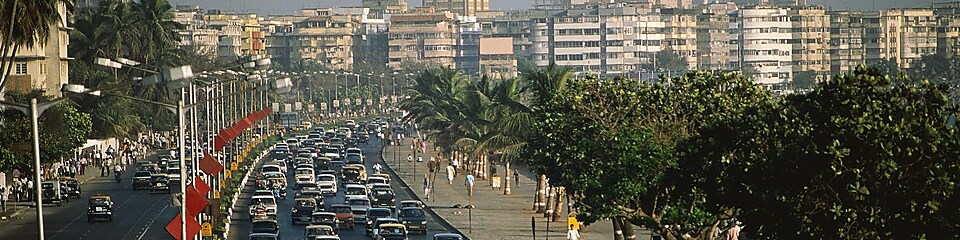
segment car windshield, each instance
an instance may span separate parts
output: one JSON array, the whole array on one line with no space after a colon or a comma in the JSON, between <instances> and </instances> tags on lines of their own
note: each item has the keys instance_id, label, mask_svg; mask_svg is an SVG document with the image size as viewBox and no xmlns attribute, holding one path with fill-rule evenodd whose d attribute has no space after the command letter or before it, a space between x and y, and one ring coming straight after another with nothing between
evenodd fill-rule
<instances>
[{"instance_id":1,"label":"car windshield","mask_svg":"<svg viewBox=\"0 0 960 240\"><path fill-rule=\"evenodd\" d=\"M277 225L275 223L271 222L255 222L253 223L252 224L252 229L269 230L273 230L277 229Z\"/></svg>"},{"instance_id":2,"label":"car windshield","mask_svg":"<svg viewBox=\"0 0 960 240\"><path fill-rule=\"evenodd\" d=\"M319 228L310 228L306 230L307 232L306 234L310 236L327 235L335 235L335 234L331 229Z\"/></svg>"},{"instance_id":3,"label":"car windshield","mask_svg":"<svg viewBox=\"0 0 960 240\"><path fill-rule=\"evenodd\" d=\"M315 202L311 201L301 200L303 201L298 201L298 206L303 207L314 207L316 206Z\"/></svg>"},{"instance_id":4,"label":"car windshield","mask_svg":"<svg viewBox=\"0 0 960 240\"><path fill-rule=\"evenodd\" d=\"M366 199L351 199L350 201L349 199L349 204L352 205L368 205L369 203L370 202Z\"/></svg>"},{"instance_id":5,"label":"car windshield","mask_svg":"<svg viewBox=\"0 0 960 240\"><path fill-rule=\"evenodd\" d=\"M135 172L135 177L150 177L151 175L151 173L146 171Z\"/></svg>"},{"instance_id":6,"label":"car windshield","mask_svg":"<svg viewBox=\"0 0 960 240\"><path fill-rule=\"evenodd\" d=\"M335 177L331 176L320 176L319 179L321 181L335 181Z\"/></svg>"},{"instance_id":7,"label":"car windshield","mask_svg":"<svg viewBox=\"0 0 960 240\"><path fill-rule=\"evenodd\" d=\"M374 195L382 196L383 195L393 195L393 192L391 190L385 189L376 189L378 190L374 190Z\"/></svg>"},{"instance_id":8,"label":"car windshield","mask_svg":"<svg viewBox=\"0 0 960 240\"><path fill-rule=\"evenodd\" d=\"M336 148L327 148L326 151L326 153L330 153L339 154L339 150Z\"/></svg>"},{"instance_id":9,"label":"car windshield","mask_svg":"<svg viewBox=\"0 0 960 240\"><path fill-rule=\"evenodd\" d=\"M390 210L378 210L374 211L369 211L368 214L368 218L374 219L380 217L386 217L391 215L391 214Z\"/></svg>"},{"instance_id":10,"label":"car windshield","mask_svg":"<svg viewBox=\"0 0 960 240\"><path fill-rule=\"evenodd\" d=\"M382 229L378 232L381 234L399 235L403 234L403 229L398 227L387 227L385 228L380 228Z\"/></svg>"},{"instance_id":11,"label":"car windshield","mask_svg":"<svg viewBox=\"0 0 960 240\"><path fill-rule=\"evenodd\" d=\"M365 195L365 191L364 188L347 188L345 191L345 195Z\"/></svg>"},{"instance_id":12,"label":"car windshield","mask_svg":"<svg viewBox=\"0 0 960 240\"><path fill-rule=\"evenodd\" d=\"M417 209L405 209L403 210L402 210L400 215L406 217L422 217L425 215L424 214L423 210Z\"/></svg>"},{"instance_id":13,"label":"car windshield","mask_svg":"<svg viewBox=\"0 0 960 240\"><path fill-rule=\"evenodd\" d=\"M296 173L297 174L312 174L313 172L313 170L311 169L298 169Z\"/></svg>"},{"instance_id":14,"label":"car windshield","mask_svg":"<svg viewBox=\"0 0 960 240\"><path fill-rule=\"evenodd\" d=\"M272 198L253 198L251 201L251 205L256 205L262 203L266 205L273 205L275 204L275 200Z\"/></svg>"}]
</instances>

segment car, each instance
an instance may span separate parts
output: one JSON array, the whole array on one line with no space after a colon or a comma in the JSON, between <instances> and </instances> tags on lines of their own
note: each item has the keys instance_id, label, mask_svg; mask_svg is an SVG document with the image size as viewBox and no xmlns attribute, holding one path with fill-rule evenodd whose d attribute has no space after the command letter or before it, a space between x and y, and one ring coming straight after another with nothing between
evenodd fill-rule
<instances>
[{"instance_id":1,"label":"car","mask_svg":"<svg viewBox=\"0 0 960 240\"><path fill-rule=\"evenodd\" d=\"M336 195L337 191L337 188L335 184L327 183L322 183L318 185L320 194L323 195L327 196L331 196Z\"/></svg>"},{"instance_id":2,"label":"car","mask_svg":"<svg viewBox=\"0 0 960 240\"><path fill-rule=\"evenodd\" d=\"M400 224L400 221L398 219L390 217L380 217L370 223L372 224L368 224L367 229L367 235L371 236L371 237L375 236L379 229L379 226L385 224Z\"/></svg>"},{"instance_id":3,"label":"car","mask_svg":"<svg viewBox=\"0 0 960 240\"><path fill-rule=\"evenodd\" d=\"M248 235L248 239L251 240L278 240L280 239L278 235L277 234L265 233L252 233Z\"/></svg>"},{"instance_id":4,"label":"car","mask_svg":"<svg viewBox=\"0 0 960 240\"><path fill-rule=\"evenodd\" d=\"M391 180L391 177L387 174L383 173L379 173L377 174L373 174L368 177L377 177L382 178L386 180L387 181L383 183L389 184Z\"/></svg>"},{"instance_id":5,"label":"car","mask_svg":"<svg viewBox=\"0 0 960 240\"><path fill-rule=\"evenodd\" d=\"M318 205L315 199L311 198L296 198L294 205L291 209L291 222L295 225L299 223L311 223L312 214L316 209Z\"/></svg>"},{"instance_id":6,"label":"car","mask_svg":"<svg viewBox=\"0 0 960 240\"><path fill-rule=\"evenodd\" d=\"M279 236L280 232L280 228L279 223L275 220L256 220L251 222L251 233L264 233L276 235L278 239L283 239Z\"/></svg>"},{"instance_id":7,"label":"car","mask_svg":"<svg viewBox=\"0 0 960 240\"><path fill-rule=\"evenodd\" d=\"M166 174L170 181L179 183L180 180L181 182L181 170L178 165L175 167L169 167L166 172Z\"/></svg>"},{"instance_id":8,"label":"car","mask_svg":"<svg viewBox=\"0 0 960 240\"><path fill-rule=\"evenodd\" d=\"M342 161L337 160L333 160L331 161L330 162L330 169L331 169L335 171L339 174L342 173L342 169L346 164Z\"/></svg>"},{"instance_id":9,"label":"car","mask_svg":"<svg viewBox=\"0 0 960 240\"><path fill-rule=\"evenodd\" d=\"M347 164L363 164L364 162L362 155L353 153L347 153L346 155L345 153L344 159Z\"/></svg>"},{"instance_id":10,"label":"car","mask_svg":"<svg viewBox=\"0 0 960 240\"><path fill-rule=\"evenodd\" d=\"M424 208L426 207L424 203L418 200L403 200L402 202L401 200L400 207L401 209L409 207L413 207Z\"/></svg>"},{"instance_id":11,"label":"car","mask_svg":"<svg viewBox=\"0 0 960 240\"><path fill-rule=\"evenodd\" d=\"M342 239L338 236L319 236L314 239L316 240L340 240Z\"/></svg>"},{"instance_id":12,"label":"car","mask_svg":"<svg viewBox=\"0 0 960 240\"><path fill-rule=\"evenodd\" d=\"M366 173L363 168L356 164L351 164L353 165L348 165L343 168L342 171L341 181L346 184L363 184L366 179Z\"/></svg>"},{"instance_id":13,"label":"car","mask_svg":"<svg viewBox=\"0 0 960 240\"><path fill-rule=\"evenodd\" d=\"M280 166L276 164L270 164L266 165L263 165L260 170L261 174L266 175L264 174L273 173L278 173L283 174L284 172ZM274 162L272 163L276 163L278 162Z\"/></svg>"},{"instance_id":14,"label":"car","mask_svg":"<svg viewBox=\"0 0 960 240\"><path fill-rule=\"evenodd\" d=\"M427 228L427 222L425 212L422 208L416 207L407 207L401 209L398 213L398 219L406 226L409 231L413 231L415 230L420 231L424 234L426 234Z\"/></svg>"},{"instance_id":15,"label":"car","mask_svg":"<svg viewBox=\"0 0 960 240\"><path fill-rule=\"evenodd\" d=\"M318 206L323 206L324 204L324 199L323 195L320 191L314 190L303 190L298 192L297 191L296 197L301 198L311 198L315 200Z\"/></svg>"},{"instance_id":16,"label":"car","mask_svg":"<svg viewBox=\"0 0 960 240\"><path fill-rule=\"evenodd\" d=\"M389 180L386 179L378 176L371 176L366 179L366 185L368 188L372 188L374 184L386 184L388 187L389 185Z\"/></svg>"},{"instance_id":17,"label":"car","mask_svg":"<svg viewBox=\"0 0 960 240\"><path fill-rule=\"evenodd\" d=\"M171 191L169 178L163 174L158 174L156 175L152 175L150 183L151 187L150 188L150 193L158 193L162 192L166 193L170 193Z\"/></svg>"},{"instance_id":18,"label":"car","mask_svg":"<svg viewBox=\"0 0 960 240\"><path fill-rule=\"evenodd\" d=\"M158 164L154 164L150 163L152 164L145 164L138 167L138 171L147 171L151 173L152 174L160 174L162 171Z\"/></svg>"},{"instance_id":19,"label":"car","mask_svg":"<svg viewBox=\"0 0 960 240\"><path fill-rule=\"evenodd\" d=\"M350 206L352 211L354 215L354 219L356 223L366 224L366 218L368 210L371 209L370 200L365 197L360 198L358 197L349 199L344 202Z\"/></svg>"},{"instance_id":20,"label":"car","mask_svg":"<svg viewBox=\"0 0 960 240\"><path fill-rule=\"evenodd\" d=\"M298 182L298 183L295 188L298 191L319 191L320 190L318 184L312 181L307 181L309 182Z\"/></svg>"},{"instance_id":21,"label":"car","mask_svg":"<svg viewBox=\"0 0 960 240\"><path fill-rule=\"evenodd\" d=\"M345 184L344 195L344 200L348 200L352 198L367 198L367 192L368 194L367 188L363 186L358 184L347 184L346 186Z\"/></svg>"},{"instance_id":22,"label":"car","mask_svg":"<svg viewBox=\"0 0 960 240\"><path fill-rule=\"evenodd\" d=\"M319 188L321 193L325 195L335 195L337 191L337 183L336 176L331 174L320 174L316 176L317 180L317 184Z\"/></svg>"},{"instance_id":23,"label":"car","mask_svg":"<svg viewBox=\"0 0 960 240\"><path fill-rule=\"evenodd\" d=\"M288 172L288 169L286 161L274 160L276 161L269 162L268 164L272 165L276 165L280 167L282 173L284 173L284 174Z\"/></svg>"},{"instance_id":24,"label":"car","mask_svg":"<svg viewBox=\"0 0 960 240\"><path fill-rule=\"evenodd\" d=\"M290 157L290 151L285 148L276 148L272 150L271 150L269 154L269 159L274 160L285 160Z\"/></svg>"},{"instance_id":25,"label":"car","mask_svg":"<svg viewBox=\"0 0 960 240\"><path fill-rule=\"evenodd\" d=\"M319 236L336 236L337 234L334 228L330 226L326 225L310 225L305 227L304 236L304 240L313 240L318 239Z\"/></svg>"},{"instance_id":26,"label":"car","mask_svg":"<svg viewBox=\"0 0 960 240\"><path fill-rule=\"evenodd\" d=\"M374 237L375 240L407 240L407 227L402 224L384 224L380 225L376 235Z\"/></svg>"},{"instance_id":27,"label":"car","mask_svg":"<svg viewBox=\"0 0 960 240\"><path fill-rule=\"evenodd\" d=\"M55 204L60 207L64 202L69 202L69 197L65 188L65 187L61 185L59 181L44 181L41 183L42 197L42 204Z\"/></svg>"},{"instance_id":28,"label":"car","mask_svg":"<svg viewBox=\"0 0 960 240\"><path fill-rule=\"evenodd\" d=\"M87 218L88 222L92 222L98 219L105 219L112 222L113 203L110 196L105 194L96 194L88 198L88 203Z\"/></svg>"},{"instance_id":29,"label":"car","mask_svg":"<svg viewBox=\"0 0 960 240\"><path fill-rule=\"evenodd\" d=\"M302 174L301 175L297 175L295 176L296 184L295 186L298 190L304 188L301 186L308 186L313 188L317 188L316 184L314 181L315 176L311 174L310 175Z\"/></svg>"},{"instance_id":30,"label":"car","mask_svg":"<svg viewBox=\"0 0 960 240\"><path fill-rule=\"evenodd\" d=\"M316 212L311 213L311 218L310 225L324 225L332 227L334 229L338 229L338 219L336 213L332 212L318 211L314 211Z\"/></svg>"},{"instance_id":31,"label":"car","mask_svg":"<svg viewBox=\"0 0 960 240\"><path fill-rule=\"evenodd\" d=\"M78 179L74 178L64 177L60 177L59 180L62 186L65 186L68 190L66 195L74 197L78 199L80 198L82 194L82 190L80 185Z\"/></svg>"},{"instance_id":32,"label":"car","mask_svg":"<svg viewBox=\"0 0 960 240\"><path fill-rule=\"evenodd\" d=\"M371 231L378 219L385 218L392 218L392 210L388 208L379 208L375 207L373 208L369 208L367 212L366 221L367 226L366 230L368 235L371 235Z\"/></svg>"},{"instance_id":33,"label":"car","mask_svg":"<svg viewBox=\"0 0 960 240\"><path fill-rule=\"evenodd\" d=\"M145 171L138 171L134 173L132 184L134 190L141 189L149 189L151 185L151 179L153 174L152 172L143 170Z\"/></svg>"},{"instance_id":34,"label":"car","mask_svg":"<svg viewBox=\"0 0 960 240\"><path fill-rule=\"evenodd\" d=\"M393 209L396 205L395 198L395 194L389 185L382 185L378 185L370 189L369 198L371 201L371 205L375 207L381 207ZM382 186L387 186L383 188Z\"/></svg>"},{"instance_id":35,"label":"car","mask_svg":"<svg viewBox=\"0 0 960 240\"><path fill-rule=\"evenodd\" d=\"M331 211L335 214L338 224L338 228L342 229L343 228L347 228L353 230L355 226L355 221L354 217L353 212L350 206L343 204L335 204L331 206Z\"/></svg>"},{"instance_id":36,"label":"car","mask_svg":"<svg viewBox=\"0 0 960 240\"><path fill-rule=\"evenodd\" d=\"M266 209L267 215L275 217L277 214L277 203L276 199L272 196L264 196L254 196L251 198L249 212L252 219L255 214L257 204L263 203Z\"/></svg>"},{"instance_id":37,"label":"car","mask_svg":"<svg viewBox=\"0 0 960 240\"><path fill-rule=\"evenodd\" d=\"M433 240L463 240L464 238L462 235L454 233L438 233L433 236Z\"/></svg>"},{"instance_id":38,"label":"car","mask_svg":"<svg viewBox=\"0 0 960 240\"><path fill-rule=\"evenodd\" d=\"M331 159L340 159L340 152L339 148L333 147L328 147L324 150L323 155L323 156Z\"/></svg>"},{"instance_id":39,"label":"car","mask_svg":"<svg viewBox=\"0 0 960 240\"><path fill-rule=\"evenodd\" d=\"M300 139L298 138L290 138L286 140L285 141L285 142L289 147L291 150L295 150L300 147Z\"/></svg>"}]
</instances>

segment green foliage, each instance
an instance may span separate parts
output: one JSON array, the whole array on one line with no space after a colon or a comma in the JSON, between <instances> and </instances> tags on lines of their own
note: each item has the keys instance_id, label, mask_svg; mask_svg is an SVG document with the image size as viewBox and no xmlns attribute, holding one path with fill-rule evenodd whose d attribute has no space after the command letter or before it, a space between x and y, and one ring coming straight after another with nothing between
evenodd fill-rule
<instances>
[{"instance_id":1,"label":"green foliage","mask_svg":"<svg viewBox=\"0 0 960 240\"><path fill-rule=\"evenodd\" d=\"M958 189L960 142L954 124L957 114L957 107L947 100L947 85L924 82L897 84L879 69L862 68L824 83L809 94L790 96L780 102L759 104L742 113L720 114L694 138L682 145L684 154L680 164L691 167L683 178L694 179L692 186L705 192L709 205L734 207L741 210L740 218L750 226L746 229L759 238L892 239L955 239L960 237Z\"/></svg>"},{"instance_id":2,"label":"green foliage","mask_svg":"<svg viewBox=\"0 0 960 240\"><path fill-rule=\"evenodd\" d=\"M671 49L668 48L660 51L655 54L655 70L663 72L668 71L679 71L688 69L689 63L681 56Z\"/></svg>"},{"instance_id":3,"label":"green foliage","mask_svg":"<svg viewBox=\"0 0 960 240\"><path fill-rule=\"evenodd\" d=\"M51 163L72 156L74 150L86 142L86 136L90 134L92 127L90 115L79 111L69 103L63 103L44 111L38 122L41 148L40 155L42 163ZM8 171L14 168L30 169L33 161L32 140L32 128L29 116L13 109L3 111L3 121L0 125L0 171ZM39 95L43 93L38 91L27 94L8 93L7 98L13 102L28 103L30 98L38 98L38 102L42 103L48 99Z\"/></svg>"},{"instance_id":4,"label":"green foliage","mask_svg":"<svg viewBox=\"0 0 960 240\"><path fill-rule=\"evenodd\" d=\"M815 71L803 71L794 73L793 79L791 83L793 88L796 90L803 90L812 89L816 86L817 82L816 81L817 75Z\"/></svg>"}]
</instances>

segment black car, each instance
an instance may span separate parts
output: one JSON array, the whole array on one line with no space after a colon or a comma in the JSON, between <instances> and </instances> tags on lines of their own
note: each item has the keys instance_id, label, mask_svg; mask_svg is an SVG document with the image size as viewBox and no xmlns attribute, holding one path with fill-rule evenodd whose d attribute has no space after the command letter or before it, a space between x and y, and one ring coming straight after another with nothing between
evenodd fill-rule
<instances>
[{"instance_id":1,"label":"black car","mask_svg":"<svg viewBox=\"0 0 960 240\"><path fill-rule=\"evenodd\" d=\"M112 222L112 213L113 203L110 196L102 194L97 194L90 197L89 198L87 216L88 223L94 221L98 219L105 219Z\"/></svg>"},{"instance_id":2,"label":"black car","mask_svg":"<svg viewBox=\"0 0 960 240\"><path fill-rule=\"evenodd\" d=\"M257 220L252 222L251 233L263 233L274 234L278 236L278 240L283 238L279 238L280 231L279 225L277 221L273 220Z\"/></svg>"},{"instance_id":3,"label":"black car","mask_svg":"<svg viewBox=\"0 0 960 240\"><path fill-rule=\"evenodd\" d=\"M290 153L288 150L280 149L273 149L275 150L271 150L269 155L271 159L272 160L285 160L290 157Z\"/></svg>"},{"instance_id":4,"label":"black car","mask_svg":"<svg viewBox=\"0 0 960 240\"><path fill-rule=\"evenodd\" d=\"M315 199L311 198L297 198L293 207L291 213L292 223L296 225L296 224L301 223L310 224L311 222L312 214L316 209L318 205Z\"/></svg>"},{"instance_id":5,"label":"black car","mask_svg":"<svg viewBox=\"0 0 960 240\"><path fill-rule=\"evenodd\" d=\"M398 218L402 224L406 226L408 231L420 231L425 235L427 231L427 222L424 210L418 207L407 207L401 209L398 213Z\"/></svg>"},{"instance_id":6,"label":"black car","mask_svg":"<svg viewBox=\"0 0 960 240\"><path fill-rule=\"evenodd\" d=\"M134 176L132 185L134 190L138 189L149 188L150 188L152 173L149 171L137 171Z\"/></svg>"},{"instance_id":7,"label":"black car","mask_svg":"<svg viewBox=\"0 0 960 240\"><path fill-rule=\"evenodd\" d=\"M395 200L395 193L389 188L376 188L372 189L371 188L370 197L372 207L395 208L396 203Z\"/></svg>"},{"instance_id":8,"label":"black car","mask_svg":"<svg viewBox=\"0 0 960 240\"><path fill-rule=\"evenodd\" d=\"M158 175L152 175L150 181L150 193L170 193L171 191L169 178L165 175L162 174Z\"/></svg>"}]
</instances>

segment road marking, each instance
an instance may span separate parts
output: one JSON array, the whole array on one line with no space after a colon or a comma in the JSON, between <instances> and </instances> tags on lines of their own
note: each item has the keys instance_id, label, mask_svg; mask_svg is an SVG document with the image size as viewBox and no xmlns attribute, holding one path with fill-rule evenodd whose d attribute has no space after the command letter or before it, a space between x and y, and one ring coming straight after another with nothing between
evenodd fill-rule
<instances>
[{"instance_id":1,"label":"road marking","mask_svg":"<svg viewBox=\"0 0 960 240\"><path fill-rule=\"evenodd\" d=\"M144 211L139 218L135 221L133 225L128 232L125 233L121 239L126 239L126 236L134 230L135 228L140 222L147 214L149 210L149 209L153 209L158 203L162 202L161 198L157 198L155 202L146 210L148 211Z\"/></svg>"},{"instance_id":2,"label":"road marking","mask_svg":"<svg viewBox=\"0 0 960 240\"><path fill-rule=\"evenodd\" d=\"M143 229L143 231L137 239L138 240L142 239L145 235L146 233L159 216L169 207L169 204L164 204L164 207L162 208L158 211L156 216L146 225L147 227Z\"/></svg>"}]
</instances>

